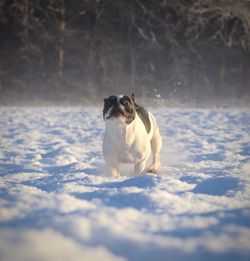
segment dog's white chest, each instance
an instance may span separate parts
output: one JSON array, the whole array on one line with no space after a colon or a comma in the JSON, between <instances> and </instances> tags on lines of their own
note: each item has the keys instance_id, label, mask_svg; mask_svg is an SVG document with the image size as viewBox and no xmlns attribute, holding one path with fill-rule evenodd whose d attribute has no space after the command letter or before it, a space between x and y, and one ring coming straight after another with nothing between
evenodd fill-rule
<instances>
[{"instance_id":1,"label":"dog's white chest","mask_svg":"<svg viewBox=\"0 0 250 261\"><path fill-rule=\"evenodd\" d=\"M109 157L113 157L115 161L115 159L123 161L131 161L133 157L131 154L132 138L129 132L128 126L122 121L118 119L111 119L106 123L106 127L105 131L103 148L104 152L104 155L108 155Z\"/></svg>"}]
</instances>

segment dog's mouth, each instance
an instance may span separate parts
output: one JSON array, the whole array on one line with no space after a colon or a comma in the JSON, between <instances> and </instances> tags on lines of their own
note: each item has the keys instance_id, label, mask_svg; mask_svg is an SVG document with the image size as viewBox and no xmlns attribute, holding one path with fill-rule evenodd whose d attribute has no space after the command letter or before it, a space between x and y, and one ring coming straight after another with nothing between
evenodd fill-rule
<instances>
[{"instance_id":1,"label":"dog's mouth","mask_svg":"<svg viewBox=\"0 0 250 261\"><path fill-rule=\"evenodd\" d=\"M115 112L111 112L111 114L107 117L105 118L108 119L112 118L116 119L120 119L126 123L126 124L130 124L134 119L135 118L134 114L131 114L125 111L113 111Z\"/></svg>"}]
</instances>

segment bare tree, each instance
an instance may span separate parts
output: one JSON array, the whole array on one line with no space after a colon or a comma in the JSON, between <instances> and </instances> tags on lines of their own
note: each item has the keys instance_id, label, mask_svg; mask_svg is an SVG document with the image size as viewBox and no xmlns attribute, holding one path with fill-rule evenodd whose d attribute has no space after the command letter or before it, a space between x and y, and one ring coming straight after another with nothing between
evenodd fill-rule
<instances>
[{"instance_id":1,"label":"bare tree","mask_svg":"<svg viewBox=\"0 0 250 261\"><path fill-rule=\"evenodd\" d=\"M64 66L64 58L65 54L64 49L64 37L66 24L65 17L65 7L64 0L58 0L59 2L59 35L60 33L59 40L59 48L58 46L59 52L58 50L59 75L62 79L63 76Z\"/></svg>"}]
</instances>

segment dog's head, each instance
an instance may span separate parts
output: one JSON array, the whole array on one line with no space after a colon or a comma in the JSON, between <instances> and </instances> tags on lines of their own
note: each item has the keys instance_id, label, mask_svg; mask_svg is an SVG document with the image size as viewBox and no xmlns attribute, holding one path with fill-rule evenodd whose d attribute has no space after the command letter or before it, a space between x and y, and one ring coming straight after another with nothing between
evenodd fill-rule
<instances>
[{"instance_id":1,"label":"dog's head","mask_svg":"<svg viewBox=\"0 0 250 261\"><path fill-rule=\"evenodd\" d=\"M107 120L113 117L118 118L124 119L124 121L128 124L129 124L134 120L135 116L135 110L134 93L130 96L125 95L115 96L113 95L108 98L105 98L104 101L103 116L104 120Z\"/></svg>"}]
</instances>

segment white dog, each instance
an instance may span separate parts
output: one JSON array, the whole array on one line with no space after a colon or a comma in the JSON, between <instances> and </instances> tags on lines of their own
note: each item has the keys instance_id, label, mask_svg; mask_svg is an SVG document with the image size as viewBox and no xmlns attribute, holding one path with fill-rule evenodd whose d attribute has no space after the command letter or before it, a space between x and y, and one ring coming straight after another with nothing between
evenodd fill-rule
<instances>
[{"instance_id":1,"label":"white dog","mask_svg":"<svg viewBox=\"0 0 250 261\"><path fill-rule=\"evenodd\" d=\"M156 173L160 164L160 155L159 155L162 143L162 139L159 130L155 117L151 113L146 111L143 107L138 106L135 102L134 94L130 97L125 95L115 96L111 96L108 98L104 99L104 103L103 116L106 124L103 145L103 154L112 175L116 176L120 175L119 170L119 165L122 163L131 163L135 164L135 175L138 175L144 172L146 167L146 163L152 153L153 162L147 171L152 173Z\"/></svg>"}]
</instances>

